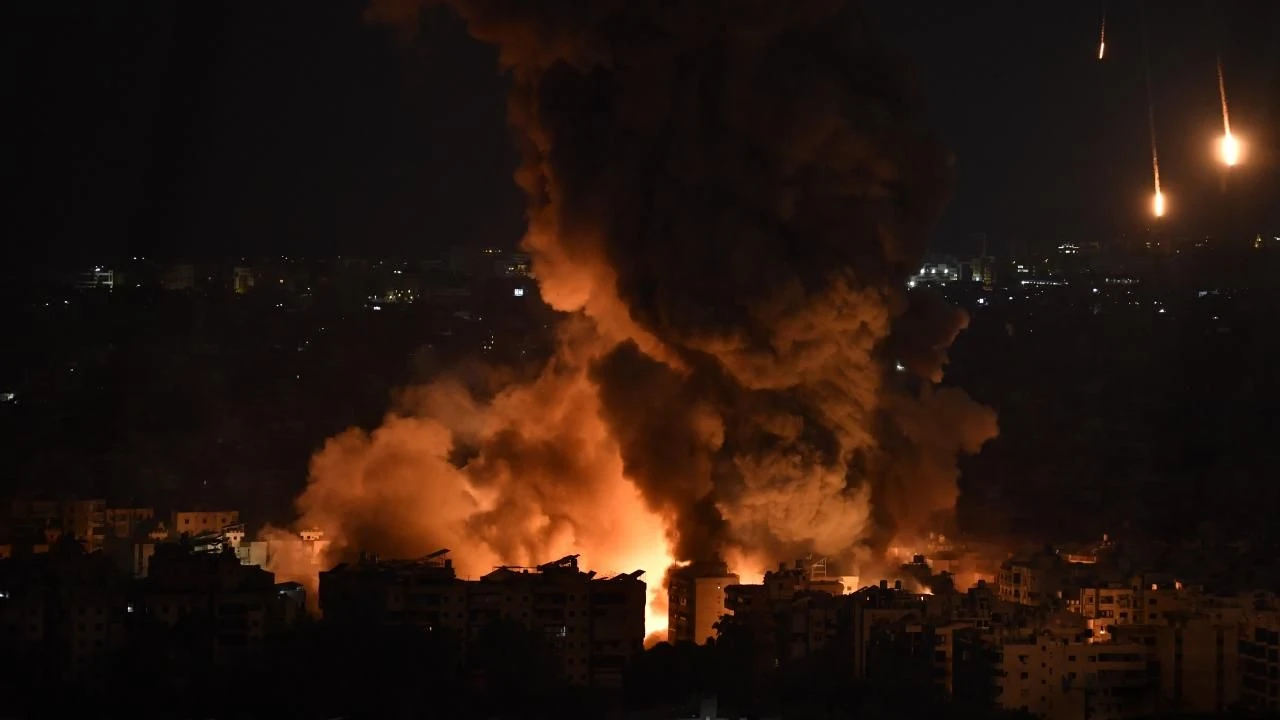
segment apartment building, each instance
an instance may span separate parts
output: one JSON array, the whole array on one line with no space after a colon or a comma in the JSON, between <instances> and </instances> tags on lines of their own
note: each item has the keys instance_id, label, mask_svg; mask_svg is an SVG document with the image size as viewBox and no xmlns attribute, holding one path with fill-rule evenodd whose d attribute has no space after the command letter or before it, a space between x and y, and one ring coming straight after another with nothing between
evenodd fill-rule
<instances>
[{"instance_id":1,"label":"apartment building","mask_svg":"<svg viewBox=\"0 0 1280 720\"><path fill-rule=\"evenodd\" d=\"M739 584L739 577L728 572L725 563L697 563L673 570L668 577L668 641L672 643L685 642L703 644L716 636L715 625L727 611L726 598L727 588Z\"/></svg>"},{"instance_id":2,"label":"apartment building","mask_svg":"<svg viewBox=\"0 0 1280 720\"><path fill-rule=\"evenodd\" d=\"M1144 644L1091 644L1083 633L1072 636L1045 630L1027 639L1006 641L1002 649L999 703L1005 708L1028 711L1049 720L1117 720L1148 715L1155 706Z\"/></svg>"},{"instance_id":3,"label":"apartment building","mask_svg":"<svg viewBox=\"0 0 1280 720\"><path fill-rule=\"evenodd\" d=\"M353 564L342 564L320 575L320 604L326 623L388 627L407 626L451 631L461 640L464 654L468 645L480 640L488 629L500 622L516 622L539 634L560 661L562 674L573 684L619 688L625 668L634 654L643 650L646 585L640 578L643 571L603 578L578 569L576 554L532 568L500 567L476 581L459 580L445 550L414 561L378 562L370 557Z\"/></svg>"}]
</instances>

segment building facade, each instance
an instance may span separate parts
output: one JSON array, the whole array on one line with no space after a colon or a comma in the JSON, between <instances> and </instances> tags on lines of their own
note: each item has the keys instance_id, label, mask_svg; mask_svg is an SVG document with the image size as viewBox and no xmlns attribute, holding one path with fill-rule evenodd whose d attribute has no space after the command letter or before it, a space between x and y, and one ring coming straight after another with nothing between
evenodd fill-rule
<instances>
[{"instance_id":1,"label":"building facade","mask_svg":"<svg viewBox=\"0 0 1280 720\"><path fill-rule=\"evenodd\" d=\"M623 673L633 656L643 650L646 585L640 578L642 571L604 578L579 570L576 555L533 568L501 567L473 582L458 578L445 550L415 561L378 562L368 558L354 564L342 564L320 575L320 605L326 623L351 626L412 627L430 631L445 630L460 639L465 656L468 646L481 640L489 629L500 623L516 623L537 635L561 665L558 669L572 684L599 687L620 687Z\"/></svg>"}]
</instances>

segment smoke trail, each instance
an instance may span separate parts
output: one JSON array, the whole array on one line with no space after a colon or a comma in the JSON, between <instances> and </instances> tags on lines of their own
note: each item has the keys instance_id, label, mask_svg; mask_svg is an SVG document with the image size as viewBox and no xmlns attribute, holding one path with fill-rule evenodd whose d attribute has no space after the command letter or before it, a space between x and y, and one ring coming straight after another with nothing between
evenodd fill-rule
<instances>
[{"instance_id":1,"label":"smoke trail","mask_svg":"<svg viewBox=\"0 0 1280 720\"><path fill-rule=\"evenodd\" d=\"M1148 32L1146 24L1145 3L1139 3L1143 11L1141 16L1142 28L1144 72L1147 106L1154 189L1153 198L1153 214L1157 217L1163 216L1165 209L1165 201L1161 187L1156 130L1154 98L1149 49Z\"/></svg>"},{"instance_id":2,"label":"smoke trail","mask_svg":"<svg viewBox=\"0 0 1280 720\"><path fill-rule=\"evenodd\" d=\"M511 386L483 402L445 378L415 393L418 400L371 434L351 430L317 455L300 508L308 524L334 529L339 545L424 550L434 544L473 549L476 564L532 558L571 545L597 566L616 569L621 557L646 561L652 583L660 575L654 561L795 557L807 552L848 557L878 553L895 535L922 535L955 506L958 453L975 452L996 433L995 415L954 388L939 388L947 348L968 318L936 297L905 290L949 185L950 158L916 123L902 71L877 45L863 16L843 0L669 3L634 0L453 0L475 38L495 44L513 85L508 111L524 157L516 179L528 194L528 249L545 300L567 315L562 348L535 384ZM376 1L369 17L402 29L418 23L420 2ZM890 371L900 361L911 373Z\"/></svg>"},{"instance_id":3,"label":"smoke trail","mask_svg":"<svg viewBox=\"0 0 1280 720\"><path fill-rule=\"evenodd\" d=\"M1222 61L1219 55L1216 63L1218 86L1220 98L1224 129L1224 134L1227 138L1231 136L1231 130L1228 105L1226 93Z\"/></svg>"},{"instance_id":4,"label":"smoke trail","mask_svg":"<svg viewBox=\"0 0 1280 720\"><path fill-rule=\"evenodd\" d=\"M1105 0L1103 0L1101 14L1100 35L1097 59L1100 61L1104 59L1106 43L1106 34L1107 6Z\"/></svg>"},{"instance_id":5,"label":"smoke trail","mask_svg":"<svg viewBox=\"0 0 1280 720\"><path fill-rule=\"evenodd\" d=\"M1232 167L1238 164L1240 160L1240 141L1232 134L1229 110L1225 87L1224 72L1220 54L1216 63L1218 84L1224 129L1224 133L1220 144L1221 158L1226 167Z\"/></svg>"}]
</instances>

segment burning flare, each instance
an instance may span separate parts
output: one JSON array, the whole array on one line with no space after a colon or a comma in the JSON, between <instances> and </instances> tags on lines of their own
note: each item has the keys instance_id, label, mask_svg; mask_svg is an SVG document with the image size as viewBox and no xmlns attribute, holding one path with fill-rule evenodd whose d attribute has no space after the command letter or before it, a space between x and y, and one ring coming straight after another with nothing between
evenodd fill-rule
<instances>
[{"instance_id":1,"label":"burning flare","mask_svg":"<svg viewBox=\"0 0 1280 720\"><path fill-rule=\"evenodd\" d=\"M1154 188L1152 206L1153 215L1158 218L1163 217L1166 211L1165 199L1161 187L1155 116L1154 96L1150 63L1150 55L1145 18L1145 4L1141 4L1139 8L1144 9L1142 18L1143 38L1143 59L1145 86L1147 103L1150 147L1153 175L1153 184Z\"/></svg>"},{"instance_id":2,"label":"burning flare","mask_svg":"<svg viewBox=\"0 0 1280 720\"><path fill-rule=\"evenodd\" d=\"M1097 59L1100 61L1103 60L1105 54L1106 16L1106 7L1104 2L1101 20L1100 36Z\"/></svg>"},{"instance_id":3,"label":"burning flare","mask_svg":"<svg viewBox=\"0 0 1280 720\"><path fill-rule=\"evenodd\" d=\"M1223 137L1220 141L1220 156L1223 163L1228 167L1233 167L1239 163L1241 154L1240 142L1232 135L1228 103L1226 94L1223 68L1221 58L1217 60L1217 75L1224 131Z\"/></svg>"}]
</instances>

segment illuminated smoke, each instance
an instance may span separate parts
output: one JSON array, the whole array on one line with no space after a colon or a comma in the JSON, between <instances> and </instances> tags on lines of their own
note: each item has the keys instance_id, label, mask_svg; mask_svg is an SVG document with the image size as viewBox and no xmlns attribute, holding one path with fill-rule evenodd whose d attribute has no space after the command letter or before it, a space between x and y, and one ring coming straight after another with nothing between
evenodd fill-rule
<instances>
[{"instance_id":1,"label":"illuminated smoke","mask_svg":"<svg viewBox=\"0 0 1280 720\"><path fill-rule=\"evenodd\" d=\"M922 536L955 506L957 454L975 452L996 433L995 415L954 388L938 387L948 347L968 317L925 291L906 292L949 182L949 157L915 122L901 69L877 47L862 16L840 0L667 3L632 0L454 0L476 38L496 45L513 85L509 116L524 155L516 178L528 195L527 248L545 299L567 318L559 351L538 380L482 399L447 378L411 392L406 404L373 433L353 430L332 440L314 459L310 486L298 503L304 522L329 531L337 550L364 548L405 556L449 546L474 573L498 562L532 563L579 550L586 566L613 572L645 567L652 590L670 561L725 560L762 567L810 552L853 559L875 556L900 533ZM419 2L374 2L369 17L404 29L418 22Z\"/></svg>"}]
</instances>

